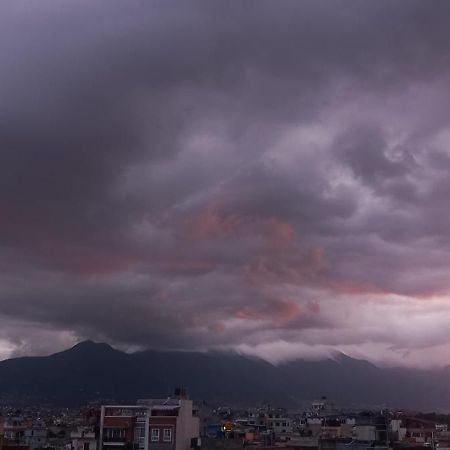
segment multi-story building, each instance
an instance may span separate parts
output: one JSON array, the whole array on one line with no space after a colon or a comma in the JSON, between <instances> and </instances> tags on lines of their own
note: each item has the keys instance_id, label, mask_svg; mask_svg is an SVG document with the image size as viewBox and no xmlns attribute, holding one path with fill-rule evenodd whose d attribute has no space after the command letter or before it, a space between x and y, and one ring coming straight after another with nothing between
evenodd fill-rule
<instances>
[{"instance_id":1,"label":"multi-story building","mask_svg":"<svg viewBox=\"0 0 450 450\"><path fill-rule=\"evenodd\" d=\"M334 405L326 398L328 397L323 397L319 400L316 400L311 403L311 412L313 416L326 416L332 414L335 410Z\"/></svg>"},{"instance_id":2,"label":"multi-story building","mask_svg":"<svg viewBox=\"0 0 450 450\"><path fill-rule=\"evenodd\" d=\"M71 438L71 447L70 445L71 450L97 450L97 438L95 432L89 427L79 427L76 431L71 432L70 436Z\"/></svg>"},{"instance_id":3,"label":"multi-story building","mask_svg":"<svg viewBox=\"0 0 450 450\"><path fill-rule=\"evenodd\" d=\"M267 428L273 432L277 438L284 440L288 438L292 433L292 426L291 419L286 413L286 411L281 410L277 411L270 411L267 415L266 422Z\"/></svg>"},{"instance_id":4,"label":"multi-story building","mask_svg":"<svg viewBox=\"0 0 450 450\"><path fill-rule=\"evenodd\" d=\"M101 411L100 440L99 450L186 450L199 445L199 420L193 407L192 400L189 400L183 392L179 392L178 398L140 400L137 405L127 406L120 405L114 406L103 406Z\"/></svg>"},{"instance_id":5,"label":"multi-story building","mask_svg":"<svg viewBox=\"0 0 450 450\"><path fill-rule=\"evenodd\" d=\"M253 408L248 411L248 425L254 428L259 430L263 429L265 430L267 426L266 421L266 412L260 409L255 409Z\"/></svg>"},{"instance_id":6,"label":"multi-story building","mask_svg":"<svg viewBox=\"0 0 450 450\"><path fill-rule=\"evenodd\" d=\"M148 424L149 412L147 407L134 405L130 406L119 405L117 406L103 406L101 410L100 429L100 450L122 450L126 447L141 450L145 448L145 438L148 438Z\"/></svg>"},{"instance_id":7,"label":"multi-story building","mask_svg":"<svg viewBox=\"0 0 450 450\"><path fill-rule=\"evenodd\" d=\"M29 424L22 416L16 415L18 416L9 416L5 417L3 425L4 439L4 444L11 445L23 445L23 443L25 432Z\"/></svg>"},{"instance_id":8,"label":"multi-story building","mask_svg":"<svg viewBox=\"0 0 450 450\"><path fill-rule=\"evenodd\" d=\"M43 420L37 419L29 428L25 429L23 439L24 444L28 446L29 450L34 450L41 449L47 446L47 428Z\"/></svg>"},{"instance_id":9,"label":"multi-story building","mask_svg":"<svg viewBox=\"0 0 450 450\"><path fill-rule=\"evenodd\" d=\"M3 448L4 436L3 424L3 419L2 421L0 416L0 450L4 449Z\"/></svg>"},{"instance_id":10,"label":"multi-story building","mask_svg":"<svg viewBox=\"0 0 450 450\"><path fill-rule=\"evenodd\" d=\"M403 417L402 420L402 424L405 429L405 435L403 440L413 444L433 445L436 432L436 424L434 421L426 420L414 417Z\"/></svg>"}]
</instances>

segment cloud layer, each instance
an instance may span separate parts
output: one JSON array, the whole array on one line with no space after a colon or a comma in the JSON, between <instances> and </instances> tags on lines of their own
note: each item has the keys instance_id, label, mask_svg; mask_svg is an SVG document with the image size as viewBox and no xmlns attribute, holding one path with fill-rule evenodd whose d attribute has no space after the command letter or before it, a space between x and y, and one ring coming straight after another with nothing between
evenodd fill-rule
<instances>
[{"instance_id":1,"label":"cloud layer","mask_svg":"<svg viewBox=\"0 0 450 450\"><path fill-rule=\"evenodd\" d=\"M122 348L194 349L231 348L276 362L295 357L321 358L339 350L386 365L440 365L450 363L449 317L450 219L448 200L450 193L450 71L448 47L450 5L443 1L364 2L352 1L183 2L176 5L162 2L45 1L4 2L0 9L0 356L39 354L59 349L84 338L107 341Z\"/></svg>"}]
</instances>

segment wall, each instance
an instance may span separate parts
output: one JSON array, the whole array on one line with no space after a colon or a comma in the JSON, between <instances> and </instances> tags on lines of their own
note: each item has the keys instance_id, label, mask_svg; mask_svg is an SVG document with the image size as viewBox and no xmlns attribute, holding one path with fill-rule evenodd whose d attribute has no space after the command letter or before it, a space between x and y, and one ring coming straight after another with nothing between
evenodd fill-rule
<instances>
[{"instance_id":1,"label":"wall","mask_svg":"<svg viewBox=\"0 0 450 450\"><path fill-rule=\"evenodd\" d=\"M176 431L177 438L176 441L176 450L189 450L191 443L191 439L199 436L200 426L199 417L192 416L193 405L192 400L182 399L180 401L180 408L177 422Z\"/></svg>"}]
</instances>

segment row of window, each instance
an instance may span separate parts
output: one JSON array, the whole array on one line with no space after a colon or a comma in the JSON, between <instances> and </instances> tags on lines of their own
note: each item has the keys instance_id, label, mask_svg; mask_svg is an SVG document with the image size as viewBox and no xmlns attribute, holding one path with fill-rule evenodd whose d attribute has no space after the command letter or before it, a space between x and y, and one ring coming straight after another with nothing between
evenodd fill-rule
<instances>
[{"instance_id":1,"label":"row of window","mask_svg":"<svg viewBox=\"0 0 450 450\"><path fill-rule=\"evenodd\" d=\"M104 437L105 441L118 440L124 440L126 437L126 430L119 428L106 428L105 430ZM160 442L160 428L151 428L151 442ZM172 428L163 428L163 442L172 442ZM135 438L143 438L145 431L144 427L140 427L135 429Z\"/></svg>"},{"instance_id":2,"label":"row of window","mask_svg":"<svg viewBox=\"0 0 450 450\"><path fill-rule=\"evenodd\" d=\"M172 429L170 428L164 428L163 431L163 442L172 442ZM158 428L151 428L151 441L154 442L159 442L160 440L160 429Z\"/></svg>"},{"instance_id":3,"label":"row of window","mask_svg":"<svg viewBox=\"0 0 450 450\"><path fill-rule=\"evenodd\" d=\"M273 424L277 427L283 426L284 427L288 426L288 423L286 422L281 422L283 423L277 422Z\"/></svg>"},{"instance_id":4,"label":"row of window","mask_svg":"<svg viewBox=\"0 0 450 450\"><path fill-rule=\"evenodd\" d=\"M122 428L106 428L105 431L105 438L108 439L119 439L117 440L124 439L126 436L126 430Z\"/></svg>"}]
</instances>

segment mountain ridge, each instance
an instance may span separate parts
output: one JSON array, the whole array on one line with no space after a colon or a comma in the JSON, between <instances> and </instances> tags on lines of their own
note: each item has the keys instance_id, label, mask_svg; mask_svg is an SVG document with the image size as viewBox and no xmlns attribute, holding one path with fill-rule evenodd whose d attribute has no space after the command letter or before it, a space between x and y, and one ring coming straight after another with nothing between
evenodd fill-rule
<instances>
[{"instance_id":1,"label":"mountain ridge","mask_svg":"<svg viewBox=\"0 0 450 450\"><path fill-rule=\"evenodd\" d=\"M138 398L168 396L176 386L186 386L194 400L215 404L252 405L265 402L280 406L300 407L324 395L335 401L338 405L352 407L389 407L450 410L450 391L447 387L448 370L442 369L420 371L406 368L381 368L365 360L355 359L343 354L336 358L317 361L296 360L274 365L264 360L246 356L235 352L170 352L151 350L128 353L115 349L108 344L85 341L65 350L47 356L11 358L0 362L0 401L4 403L52 404L69 406L85 404L94 401L134 401Z\"/></svg>"}]
</instances>

